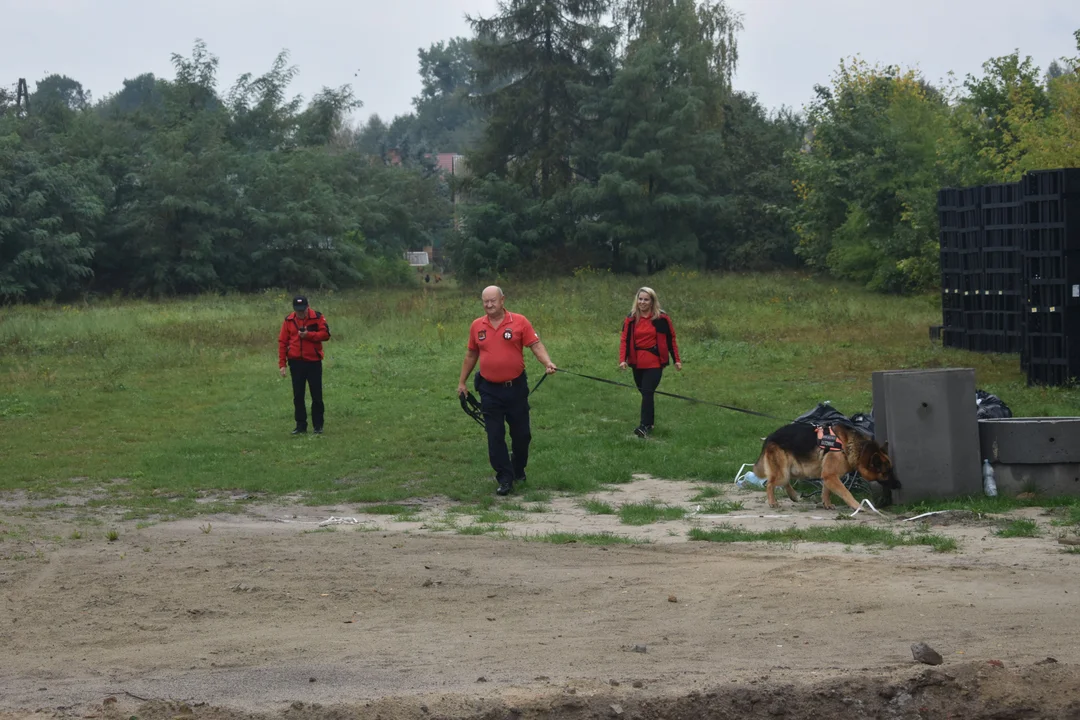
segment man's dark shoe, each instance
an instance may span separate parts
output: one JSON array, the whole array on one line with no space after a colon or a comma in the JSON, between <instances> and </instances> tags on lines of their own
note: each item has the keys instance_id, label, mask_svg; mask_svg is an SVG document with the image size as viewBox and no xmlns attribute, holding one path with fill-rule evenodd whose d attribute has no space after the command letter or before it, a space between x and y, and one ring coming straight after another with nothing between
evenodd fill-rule
<instances>
[{"instance_id":1,"label":"man's dark shoe","mask_svg":"<svg viewBox=\"0 0 1080 720\"><path fill-rule=\"evenodd\" d=\"M512 491L513 481L500 481L498 487L496 491L497 495L502 496L506 496Z\"/></svg>"},{"instance_id":2,"label":"man's dark shoe","mask_svg":"<svg viewBox=\"0 0 1080 720\"><path fill-rule=\"evenodd\" d=\"M634 434L639 437L643 438L647 438L649 434L649 428L643 425L641 425L634 430Z\"/></svg>"},{"instance_id":3,"label":"man's dark shoe","mask_svg":"<svg viewBox=\"0 0 1080 720\"><path fill-rule=\"evenodd\" d=\"M300 428L298 427L291 431L292 436L293 435L306 434L307 431L306 428Z\"/></svg>"},{"instance_id":4,"label":"man's dark shoe","mask_svg":"<svg viewBox=\"0 0 1080 720\"><path fill-rule=\"evenodd\" d=\"M515 478L514 481L516 483L522 483L527 481L527 476L524 474L520 476Z\"/></svg>"},{"instance_id":5,"label":"man's dark shoe","mask_svg":"<svg viewBox=\"0 0 1080 720\"><path fill-rule=\"evenodd\" d=\"M314 429L313 433L319 435L323 434L323 428L319 427Z\"/></svg>"}]
</instances>

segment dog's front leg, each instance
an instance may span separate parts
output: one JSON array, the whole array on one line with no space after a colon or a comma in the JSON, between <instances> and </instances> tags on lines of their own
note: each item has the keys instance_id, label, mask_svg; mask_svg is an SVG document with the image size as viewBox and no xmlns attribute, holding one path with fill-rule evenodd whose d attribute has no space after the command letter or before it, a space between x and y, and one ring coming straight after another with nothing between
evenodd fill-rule
<instances>
[{"instance_id":1,"label":"dog's front leg","mask_svg":"<svg viewBox=\"0 0 1080 720\"><path fill-rule=\"evenodd\" d=\"M829 496L830 490L840 498L853 509L859 509L859 504L851 493L843 484L839 476L835 474L830 474L822 478L823 482L822 493L823 504L825 508L831 510L833 506L830 501Z\"/></svg>"}]
</instances>

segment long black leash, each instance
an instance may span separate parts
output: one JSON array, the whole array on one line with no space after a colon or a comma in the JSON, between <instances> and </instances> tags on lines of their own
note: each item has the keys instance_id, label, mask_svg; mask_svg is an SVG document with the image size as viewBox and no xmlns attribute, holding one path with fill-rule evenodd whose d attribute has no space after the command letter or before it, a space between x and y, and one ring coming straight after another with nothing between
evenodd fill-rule
<instances>
[{"instance_id":1,"label":"long black leash","mask_svg":"<svg viewBox=\"0 0 1080 720\"><path fill-rule=\"evenodd\" d=\"M482 427L486 427L485 421L480 403L471 392L467 390L465 394L460 394L459 398L463 411L471 417ZM536 391L548 376L546 372L532 389L530 395Z\"/></svg>"},{"instance_id":2,"label":"long black leash","mask_svg":"<svg viewBox=\"0 0 1080 720\"><path fill-rule=\"evenodd\" d=\"M658 390L654 390L655 394L682 400L697 404L703 404L787 423L788 420L772 415L725 404L708 401ZM484 428L485 424L480 402L473 396L471 392L467 392L459 396L462 409L479 424ZM607 379L575 372L558 367L557 372L564 373L607 384L638 390L636 386ZM530 394L534 393L549 375L545 373L532 389Z\"/></svg>"},{"instance_id":3,"label":"long black leash","mask_svg":"<svg viewBox=\"0 0 1080 720\"><path fill-rule=\"evenodd\" d=\"M790 421L772 415L751 410L714 402L702 400L686 396L655 390L654 393L658 395L662 395L691 402L697 404L705 404L742 413L781 421L786 423ZM578 373L560 368L556 372L561 372L612 385L638 390L636 386L607 379Z\"/></svg>"}]
</instances>

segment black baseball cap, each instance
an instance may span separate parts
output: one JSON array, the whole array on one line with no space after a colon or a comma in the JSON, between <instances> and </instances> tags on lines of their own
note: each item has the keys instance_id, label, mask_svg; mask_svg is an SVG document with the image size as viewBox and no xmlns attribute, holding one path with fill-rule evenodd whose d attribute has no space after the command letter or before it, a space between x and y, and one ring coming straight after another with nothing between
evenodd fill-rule
<instances>
[{"instance_id":1,"label":"black baseball cap","mask_svg":"<svg viewBox=\"0 0 1080 720\"><path fill-rule=\"evenodd\" d=\"M308 308L308 301L306 297L297 295L293 299L293 306L295 310L303 310Z\"/></svg>"}]
</instances>

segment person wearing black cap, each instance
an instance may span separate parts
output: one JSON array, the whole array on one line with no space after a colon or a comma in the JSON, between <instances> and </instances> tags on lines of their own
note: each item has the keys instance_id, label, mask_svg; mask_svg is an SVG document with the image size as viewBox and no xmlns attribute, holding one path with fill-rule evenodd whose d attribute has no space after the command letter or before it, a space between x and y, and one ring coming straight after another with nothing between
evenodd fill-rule
<instances>
[{"instance_id":1,"label":"person wearing black cap","mask_svg":"<svg viewBox=\"0 0 1080 720\"><path fill-rule=\"evenodd\" d=\"M322 343L330 339L330 331L324 316L310 308L306 296L295 296L293 300L293 312L286 316L279 334L279 372L284 379L288 370L292 378L295 424L293 435L306 433L308 423L305 398L305 383L310 389L312 404L311 413L314 432L320 435L323 431L325 409L322 394L322 366L323 352Z\"/></svg>"}]
</instances>

